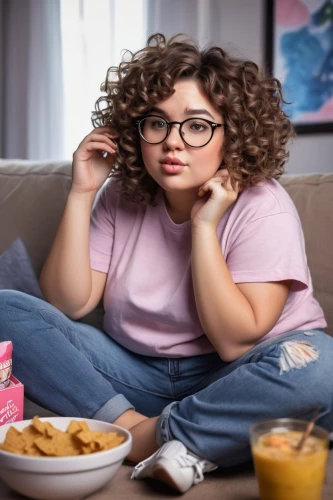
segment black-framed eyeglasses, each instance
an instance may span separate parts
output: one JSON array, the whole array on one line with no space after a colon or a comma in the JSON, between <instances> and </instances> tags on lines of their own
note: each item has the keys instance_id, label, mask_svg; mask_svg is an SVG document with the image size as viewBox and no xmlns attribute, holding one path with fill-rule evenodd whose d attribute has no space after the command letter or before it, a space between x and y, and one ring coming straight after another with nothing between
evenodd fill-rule
<instances>
[{"instance_id":1,"label":"black-framed eyeglasses","mask_svg":"<svg viewBox=\"0 0 333 500\"><path fill-rule=\"evenodd\" d=\"M179 125L179 134L184 143L191 147L195 147L199 148L208 144L212 138L216 129L216 128L224 126L225 124L219 124L203 118L196 118L198 117L189 118L181 122L175 121L168 121L164 118L157 115L148 115L136 121L141 138L146 142L150 144L159 144L165 141L170 133L172 125L177 124Z\"/></svg>"}]
</instances>

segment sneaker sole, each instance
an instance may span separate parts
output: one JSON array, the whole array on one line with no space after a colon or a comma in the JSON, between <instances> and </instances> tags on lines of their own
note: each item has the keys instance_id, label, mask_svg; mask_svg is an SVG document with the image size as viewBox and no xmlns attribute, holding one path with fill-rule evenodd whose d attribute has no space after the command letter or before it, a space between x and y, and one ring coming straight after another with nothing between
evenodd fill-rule
<instances>
[{"instance_id":1,"label":"sneaker sole","mask_svg":"<svg viewBox=\"0 0 333 500\"><path fill-rule=\"evenodd\" d=\"M183 489L182 490L163 466L158 464L152 468L152 476L153 478L162 482L166 484L171 488L181 493L184 493L189 488Z\"/></svg>"}]
</instances>

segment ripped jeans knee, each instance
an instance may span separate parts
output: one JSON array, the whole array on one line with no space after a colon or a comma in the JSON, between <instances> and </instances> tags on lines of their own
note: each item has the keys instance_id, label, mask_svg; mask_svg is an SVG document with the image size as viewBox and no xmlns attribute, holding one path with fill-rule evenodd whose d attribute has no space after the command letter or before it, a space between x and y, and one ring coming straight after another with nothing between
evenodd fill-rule
<instances>
[{"instance_id":1,"label":"ripped jeans knee","mask_svg":"<svg viewBox=\"0 0 333 500\"><path fill-rule=\"evenodd\" d=\"M293 369L299 369L303 368L312 362L316 361L319 357L319 353L317 347L308 342L302 341L285 341L281 346L281 353L279 362L280 370L280 375Z\"/></svg>"}]
</instances>

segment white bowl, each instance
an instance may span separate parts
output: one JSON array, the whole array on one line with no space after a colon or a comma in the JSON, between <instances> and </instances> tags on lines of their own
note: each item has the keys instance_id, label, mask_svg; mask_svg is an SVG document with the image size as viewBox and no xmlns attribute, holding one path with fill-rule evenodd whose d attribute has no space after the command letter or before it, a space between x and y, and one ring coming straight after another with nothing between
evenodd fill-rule
<instances>
[{"instance_id":1,"label":"white bowl","mask_svg":"<svg viewBox=\"0 0 333 500\"><path fill-rule=\"evenodd\" d=\"M106 485L120 467L123 461L132 448L132 438L130 432L121 427L101 421L72 417L50 417L39 419L44 422L49 422L58 429L65 431L71 420L83 420L87 422L91 430L106 432L116 432L121 435L125 436L125 441L120 445L112 449L91 454L67 457L37 457L20 455L0 450L0 477L8 486L17 492L29 497L40 500L78 500L90 494ZM20 431L25 427L31 424L31 420L15 422L0 427L0 443L4 442L6 434L11 425Z\"/></svg>"}]
</instances>

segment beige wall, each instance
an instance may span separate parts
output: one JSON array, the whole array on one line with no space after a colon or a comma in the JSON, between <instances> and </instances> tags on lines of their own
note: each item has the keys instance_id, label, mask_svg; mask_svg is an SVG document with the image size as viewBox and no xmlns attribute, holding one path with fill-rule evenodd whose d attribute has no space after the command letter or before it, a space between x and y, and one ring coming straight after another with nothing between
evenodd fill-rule
<instances>
[{"instance_id":1,"label":"beige wall","mask_svg":"<svg viewBox=\"0 0 333 500\"><path fill-rule=\"evenodd\" d=\"M263 0L221 0L221 41L224 48L241 57L247 57L261 66L264 62L264 9Z\"/></svg>"}]
</instances>

